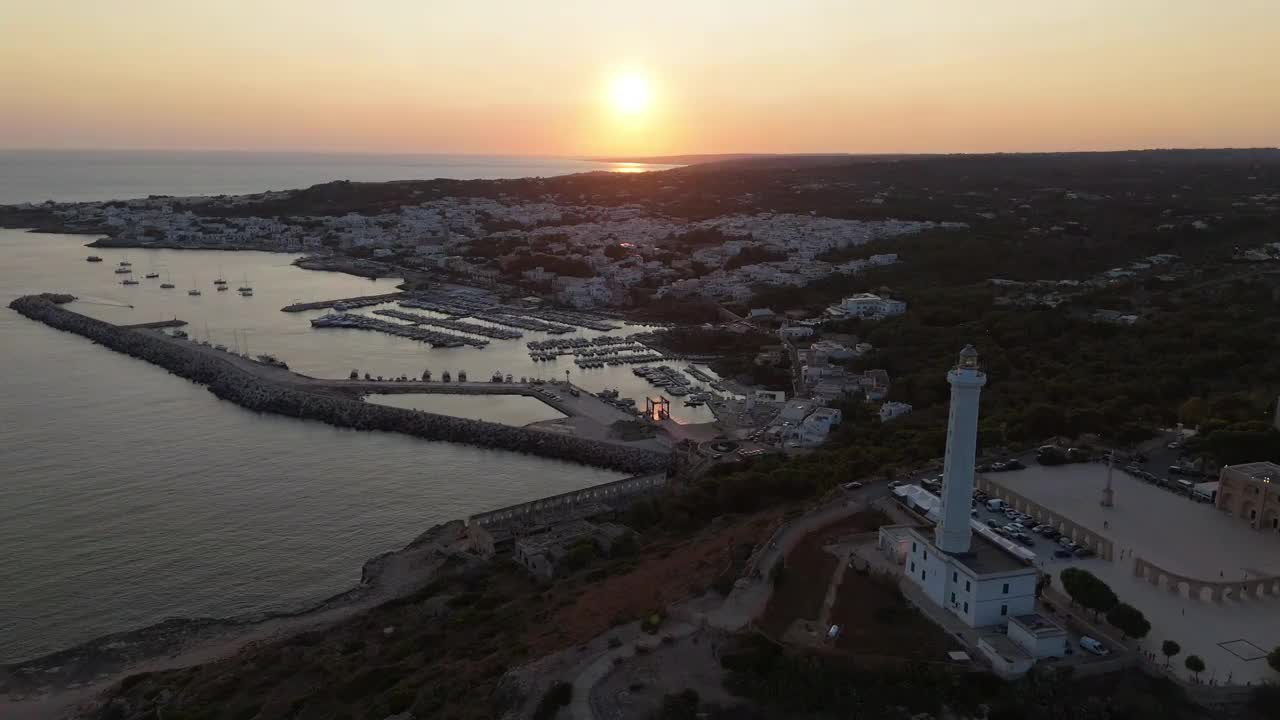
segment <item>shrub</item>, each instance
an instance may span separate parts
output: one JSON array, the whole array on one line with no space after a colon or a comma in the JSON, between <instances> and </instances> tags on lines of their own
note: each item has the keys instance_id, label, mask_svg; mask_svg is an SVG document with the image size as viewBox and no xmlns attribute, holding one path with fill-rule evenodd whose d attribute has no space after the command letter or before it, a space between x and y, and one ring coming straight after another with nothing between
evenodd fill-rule
<instances>
[{"instance_id":1,"label":"shrub","mask_svg":"<svg viewBox=\"0 0 1280 720\"><path fill-rule=\"evenodd\" d=\"M532 716L533 720L550 720L556 716L560 708L568 705L572 698L572 686L566 682L558 682L551 686L540 701Z\"/></svg>"}]
</instances>

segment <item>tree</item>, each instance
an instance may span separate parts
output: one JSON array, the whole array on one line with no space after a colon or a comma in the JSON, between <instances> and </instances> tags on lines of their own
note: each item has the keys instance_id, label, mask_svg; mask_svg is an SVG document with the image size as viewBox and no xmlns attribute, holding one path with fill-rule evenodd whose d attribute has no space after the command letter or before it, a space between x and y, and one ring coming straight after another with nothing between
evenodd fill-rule
<instances>
[{"instance_id":1,"label":"tree","mask_svg":"<svg viewBox=\"0 0 1280 720\"><path fill-rule=\"evenodd\" d=\"M1090 572L1076 568L1067 568L1060 572L1060 579L1064 590L1070 597L1073 603L1077 603L1095 613L1108 613L1118 604L1118 599L1108 585Z\"/></svg>"},{"instance_id":2,"label":"tree","mask_svg":"<svg viewBox=\"0 0 1280 720\"><path fill-rule=\"evenodd\" d=\"M1280 672L1280 646L1276 646L1267 656L1267 663L1275 671Z\"/></svg>"},{"instance_id":3,"label":"tree","mask_svg":"<svg viewBox=\"0 0 1280 720\"><path fill-rule=\"evenodd\" d=\"M1206 667L1204 662L1198 655L1188 655L1184 661L1185 668L1195 674L1195 678L1198 682L1198 675L1205 670Z\"/></svg>"},{"instance_id":4,"label":"tree","mask_svg":"<svg viewBox=\"0 0 1280 720\"><path fill-rule=\"evenodd\" d=\"M1207 418L1208 412L1208 405L1204 399L1199 397L1193 397L1182 403L1178 410L1178 417L1181 422L1189 426L1195 426L1201 424Z\"/></svg>"},{"instance_id":5,"label":"tree","mask_svg":"<svg viewBox=\"0 0 1280 720\"><path fill-rule=\"evenodd\" d=\"M1166 640L1162 642L1161 649L1162 654L1166 656L1166 669L1170 667L1172 657L1178 655L1181 651L1181 647L1177 642L1170 640Z\"/></svg>"},{"instance_id":6,"label":"tree","mask_svg":"<svg viewBox=\"0 0 1280 720\"><path fill-rule=\"evenodd\" d=\"M1150 624L1141 611L1126 603L1118 603L1108 611L1106 615L1107 622L1121 630L1125 636L1140 639L1146 636L1150 629Z\"/></svg>"}]
</instances>

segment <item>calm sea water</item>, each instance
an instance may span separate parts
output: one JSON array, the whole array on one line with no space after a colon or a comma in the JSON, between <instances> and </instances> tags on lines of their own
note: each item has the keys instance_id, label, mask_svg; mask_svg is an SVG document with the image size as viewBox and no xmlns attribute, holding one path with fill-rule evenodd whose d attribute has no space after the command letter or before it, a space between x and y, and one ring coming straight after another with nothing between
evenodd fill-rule
<instances>
[{"instance_id":1,"label":"calm sea water","mask_svg":"<svg viewBox=\"0 0 1280 720\"><path fill-rule=\"evenodd\" d=\"M301 606L354 585L364 559L401 546L432 524L478 511L612 480L617 474L574 464L380 433L362 433L248 412L161 370L34 322L0 308L0 548L0 662L36 656L102 635L175 617L214 616ZM112 321L140 322L175 316L190 320L192 334L276 354L309 375L345 376L353 366L385 374L466 368L478 378L501 366L521 375L522 346L465 351L433 351L418 343L371 333L311 330L306 315L278 311L294 299L315 300L391 289L393 282L298 270L288 256L259 253L152 251L126 253L140 272L152 268L171 276L178 289L163 292L155 279L130 288L118 285L112 270L125 251L97 251L106 262L87 264L83 237L0 231L0 302L37 290L69 291L81 297L74 309ZM254 298L212 291L218 270L235 284L247 277L257 290ZM205 288L201 298L185 294L195 281Z\"/></svg>"},{"instance_id":2,"label":"calm sea water","mask_svg":"<svg viewBox=\"0 0 1280 720\"><path fill-rule=\"evenodd\" d=\"M313 423L250 413L166 372L23 318L0 308L0 610L0 663L36 656L107 634L177 617L216 616L300 607L353 585L366 558L403 545L432 524L483 510L616 479L616 473L545 459L377 433L358 433ZM417 342L357 331L313 331L307 321L317 313L285 314L278 309L291 302L386 292L396 283L294 269L289 255L188 251L96 251L106 262L85 263L89 238L0 230L0 303L30 292L65 291L79 296L75 310L115 322L140 322L180 316L195 336L278 356L308 375L345 377L352 367L383 375L464 369L479 380L494 372L563 377L563 368L530 364L521 341L496 344L487 349L432 350ZM336 179L487 178L550 175L601 169L632 171L657 168L560 159L459 156L383 156L225 153L0 151L0 203L254 192L300 187ZM514 401L477 408L463 400L440 397L438 409L518 424L543 418L545 410ZM626 394L642 396L648 388L623 367L575 373L575 381L591 389L621 386ZM154 270L179 287L163 292L159 279L124 288L111 270L127 256L139 275ZM254 298L213 291L216 276L255 286ZM204 291L198 298L185 294L193 285Z\"/></svg>"},{"instance_id":3,"label":"calm sea water","mask_svg":"<svg viewBox=\"0 0 1280 720\"><path fill-rule=\"evenodd\" d=\"M240 194L299 188L334 180L375 181L446 178L455 179L488 179L559 175L602 170L625 172L665 169L672 166L598 162L568 158L424 154L382 155L299 153L138 151L48 151L0 150L0 204L46 201L90 201L144 197L150 195L197 195Z\"/></svg>"}]
</instances>

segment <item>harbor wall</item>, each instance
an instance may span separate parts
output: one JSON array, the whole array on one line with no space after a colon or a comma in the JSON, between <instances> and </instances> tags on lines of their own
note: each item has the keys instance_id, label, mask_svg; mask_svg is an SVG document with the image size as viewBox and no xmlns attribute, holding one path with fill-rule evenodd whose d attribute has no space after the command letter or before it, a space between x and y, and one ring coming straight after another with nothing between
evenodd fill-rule
<instances>
[{"instance_id":1,"label":"harbor wall","mask_svg":"<svg viewBox=\"0 0 1280 720\"><path fill-rule=\"evenodd\" d=\"M367 403L357 399L310 392L260 377L212 354L144 332L130 330L71 311L59 305L74 299L68 295L24 295L10 303L10 307L24 316L63 331L72 332L115 351L155 364L174 374L206 386L215 396L255 411L320 421L343 428L397 432L429 440L459 443L549 457L633 473L666 472L671 459L668 453L574 436Z\"/></svg>"}]
</instances>

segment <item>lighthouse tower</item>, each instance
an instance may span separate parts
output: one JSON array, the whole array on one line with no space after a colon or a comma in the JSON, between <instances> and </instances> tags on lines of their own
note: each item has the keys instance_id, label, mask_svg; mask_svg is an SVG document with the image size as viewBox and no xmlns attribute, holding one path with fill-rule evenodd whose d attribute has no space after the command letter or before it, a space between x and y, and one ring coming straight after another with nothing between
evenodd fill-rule
<instances>
[{"instance_id":1,"label":"lighthouse tower","mask_svg":"<svg viewBox=\"0 0 1280 720\"><path fill-rule=\"evenodd\" d=\"M970 550L971 534L970 515L977 440L977 428L980 392L986 381L986 375L978 367L978 352L970 344L960 352L958 362L947 376L951 389L950 408L944 469L941 516L935 531L935 544L939 550L948 553L966 553Z\"/></svg>"}]
</instances>

